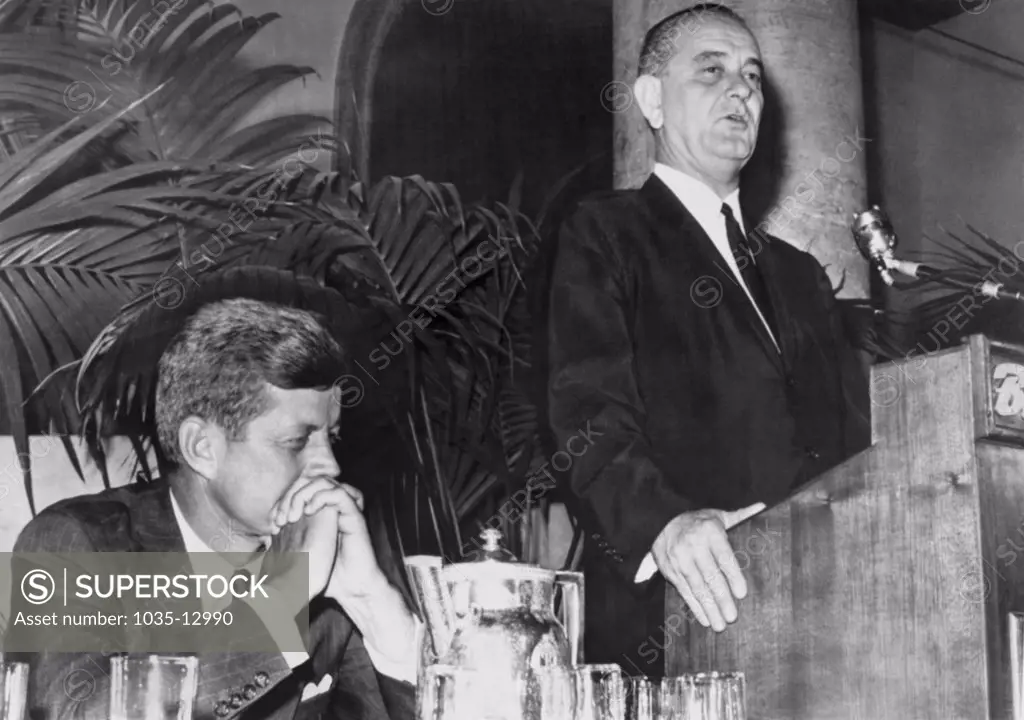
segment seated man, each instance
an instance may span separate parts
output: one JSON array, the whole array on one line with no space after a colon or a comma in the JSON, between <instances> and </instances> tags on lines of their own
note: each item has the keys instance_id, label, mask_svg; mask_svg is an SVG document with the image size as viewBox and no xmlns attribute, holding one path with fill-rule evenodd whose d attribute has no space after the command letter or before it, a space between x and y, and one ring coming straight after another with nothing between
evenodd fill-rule
<instances>
[{"instance_id":1,"label":"seated man","mask_svg":"<svg viewBox=\"0 0 1024 720\"><path fill-rule=\"evenodd\" d=\"M15 552L239 552L262 564L262 550L309 552L308 654L301 652L200 654L194 718L229 718L244 712L251 718L338 716L371 720L405 720L414 717L417 624L398 590L389 584L376 559L363 517L360 491L335 481L340 471L330 447L341 409L333 384L344 359L336 342L309 313L248 299L231 299L207 305L190 318L160 358L155 410L159 441L173 467L166 481L123 487L59 502L43 511L26 526L15 545ZM109 659L102 653L31 653L29 712L33 718L108 717ZM268 571L270 588L284 589L284 580ZM283 647L278 636L267 627L272 647ZM94 683L89 693L73 691L84 683ZM12 611L22 599L12 591Z\"/></svg>"}]
</instances>

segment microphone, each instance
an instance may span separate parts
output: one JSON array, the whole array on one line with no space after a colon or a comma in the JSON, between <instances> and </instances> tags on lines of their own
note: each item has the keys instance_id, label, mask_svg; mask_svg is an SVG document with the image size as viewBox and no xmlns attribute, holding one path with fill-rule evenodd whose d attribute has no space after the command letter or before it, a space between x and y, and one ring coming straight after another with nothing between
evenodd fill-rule
<instances>
[{"instance_id":1,"label":"microphone","mask_svg":"<svg viewBox=\"0 0 1024 720\"><path fill-rule=\"evenodd\" d=\"M945 277L936 269L925 265L896 258L893 251L899 241L886 213L875 204L871 209L860 213L855 213L852 228L853 235L858 248L863 255L872 262L887 286L892 286L894 282L891 270L912 278L929 280L948 286L966 290L972 290L976 294L996 299L1010 299L1024 302L1024 293L1005 290L1003 284L987 280L976 283Z\"/></svg>"},{"instance_id":2,"label":"microphone","mask_svg":"<svg viewBox=\"0 0 1024 720\"><path fill-rule=\"evenodd\" d=\"M876 204L869 210L856 214L852 228L854 238L859 250L876 268L887 286L891 286L895 283L890 270L898 262L892 253L898 241L894 230L887 216Z\"/></svg>"}]
</instances>

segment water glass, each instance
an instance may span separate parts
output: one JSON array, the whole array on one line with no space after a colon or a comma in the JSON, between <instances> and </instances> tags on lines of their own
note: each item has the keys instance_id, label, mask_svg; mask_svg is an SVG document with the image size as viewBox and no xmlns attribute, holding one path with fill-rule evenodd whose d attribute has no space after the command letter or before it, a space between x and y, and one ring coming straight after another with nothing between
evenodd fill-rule
<instances>
[{"instance_id":1,"label":"water glass","mask_svg":"<svg viewBox=\"0 0 1024 720\"><path fill-rule=\"evenodd\" d=\"M613 664L586 664L575 667L576 711L575 720L625 720L625 688L620 666Z\"/></svg>"},{"instance_id":2,"label":"water glass","mask_svg":"<svg viewBox=\"0 0 1024 720\"><path fill-rule=\"evenodd\" d=\"M629 677L626 686L627 692L625 714L625 720L657 720L661 717L660 690L660 684L656 681L652 682L649 678L643 676Z\"/></svg>"},{"instance_id":3,"label":"water glass","mask_svg":"<svg viewBox=\"0 0 1024 720\"><path fill-rule=\"evenodd\" d=\"M527 683L526 699L521 720L573 720L576 701L575 673L572 668L556 667L532 670Z\"/></svg>"},{"instance_id":4,"label":"water glass","mask_svg":"<svg viewBox=\"0 0 1024 720\"><path fill-rule=\"evenodd\" d=\"M692 676L685 675L677 677L664 677L657 686L658 704L657 720L692 720L701 716L690 715L694 703L692 685Z\"/></svg>"},{"instance_id":5,"label":"water glass","mask_svg":"<svg viewBox=\"0 0 1024 720\"><path fill-rule=\"evenodd\" d=\"M1014 612L1008 612L1008 638L1010 661L1011 685L1012 698L1011 703L1013 720L1024 720L1024 613Z\"/></svg>"},{"instance_id":6,"label":"water glass","mask_svg":"<svg viewBox=\"0 0 1024 720\"><path fill-rule=\"evenodd\" d=\"M197 692L198 658L191 656L164 656L152 654L144 656L116 656L111 658L110 720L191 720L193 705Z\"/></svg>"},{"instance_id":7,"label":"water glass","mask_svg":"<svg viewBox=\"0 0 1024 720\"><path fill-rule=\"evenodd\" d=\"M438 664L430 664L423 668L421 674L421 679L417 687L417 720L446 720L454 718L454 699L455 671L454 667Z\"/></svg>"},{"instance_id":8,"label":"water glass","mask_svg":"<svg viewBox=\"0 0 1024 720\"><path fill-rule=\"evenodd\" d=\"M662 720L746 720L745 679L743 672L709 672L707 673L689 674L674 678L665 678L661 683Z\"/></svg>"},{"instance_id":9,"label":"water glass","mask_svg":"<svg viewBox=\"0 0 1024 720\"><path fill-rule=\"evenodd\" d=\"M485 670L469 670L442 664L434 664L425 669L423 683L418 692L418 720L512 720L521 710L520 692Z\"/></svg>"},{"instance_id":10,"label":"water glass","mask_svg":"<svg viewBox=\"0 0 1024 720\"><path fill-rule=\"evenodd\" d=\"M2 692L0 694L0 719L5 720L24 720L26 713L29 668L27 663L8 661L3 661L2 668Z\"/></svg>"},{"instance_id":11,"label":"water glass","mask_svg":"<svg viewBox=\"0 0 1024 720\"><path fill-rule=\"evenodd\" d=\"M424 679L417 691L417 720L572 720L575 698L572 672L564 668L552 668L529 671L513 683L485 670L467 670L445 665L435 664L425 669Z\"/></svg>"}]
</instances>

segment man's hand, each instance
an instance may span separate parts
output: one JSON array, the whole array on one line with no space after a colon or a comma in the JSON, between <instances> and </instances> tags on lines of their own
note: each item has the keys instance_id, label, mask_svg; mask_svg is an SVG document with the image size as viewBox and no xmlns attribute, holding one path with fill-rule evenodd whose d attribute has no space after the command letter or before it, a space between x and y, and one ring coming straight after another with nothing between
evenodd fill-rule
<instances>
[{"instance_id":1,"label":"man's hand","mask_svg":"<svg viewBox=\"0 0 1024 720\"><path fill-rule=\"evenodd\" d=\"M319 512L306 512L308 500L322 488L322 481L300 479L288 489L275 505L271 512L275 527L270 556L276 553L308 552L309 580L308 601L324 592L335 566L338 553L338 512L333 506L318 506ZM278 582L271 569L269 579L272 586ZM289 582L285 576L280 582Z\"/></svg>"},{"instance_id":2,"label":"man's hand","mask_svg":"<svg viewBox=\"0 0 1024 720\"><path fill-rule=\"evenodd\" d=\"M332 507L316 515L298 514L295 518L275 528L274 537L265 565L270 586L279 585L285 587L294 582L290 569L291 563L279 563L274 561L274 554L304 552L309 553L309 588L307 602L323 592L331 578L338 552L338 525L337 514ZM290 503L293 490L289 490L278 504Z\"/></svg>"},{"instance_id":3,"label":"man's hand","mask_svg":"<svg viewBox=\"0 0 1024 720\"><path fill-rule=\"evenodd\" d=\"M319 479L305 484L285 496L273 516L276 527L304 516L318 517L327 514L334 519L334 531L337 536L337 554L325 591L326 596L338 602L362 634L373 663L386 661L399 679L414 683L418 647L416 622L400 593L389 582L378 564L362 511L364 503L362 494L353 487L326 479Z\"/></svg>"},{"instance_id":4,"label":"man's hand","mask_svg":"<svg viewBox=\"0 0 1024 720\"><path fill-rule=\"evenodd\" d=\"M700 623L720 632L738 616L733 598L740 599L746 597L747 587L726 534L728 529L763 510L766 505L758 503L737 511L703 510L682 513L667 524L652 545L652 554L662 575L674 585Z\"/></svg>"},{"instance_id":5,"label":"man's hand","mask_svg":"<svg viewBox=\"0 0 1024 720\"><path fill-rule=\"evenodd\" d=\"M276 527L285 527L304 518L325 516L332 518L336 542L332 556L333 566L319 588L339 601L342 594L361 594L388 582L378 564L362 511L363 497L360 491L349 485L325 478L297 482L281 499L272 514ZM318 585L321 578L319 566L316 576ZM311 566L311 585L314 572Z\"/></svg>"}]
</instances>

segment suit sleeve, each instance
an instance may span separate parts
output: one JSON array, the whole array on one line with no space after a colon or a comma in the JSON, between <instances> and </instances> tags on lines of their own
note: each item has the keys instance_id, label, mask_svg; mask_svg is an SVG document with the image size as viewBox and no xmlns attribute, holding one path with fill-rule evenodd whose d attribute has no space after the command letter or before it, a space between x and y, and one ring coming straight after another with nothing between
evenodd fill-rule
<instances>
[{"instance_id":1,"label":"suit sleeve","mask_svg":"<svg viewBox=\"0 0 1024 720\"><path fill-rule=\"evenodd\" d=\"M107 719L110 688L110 652L59 652L17 653L16 659L29 663L29 673L28 717L49 720ZM272 690L292 672L281 654L250 652L199 654L198 685L193 711L194 718L233 718ZM75 553L96 551L86 531L75 518L57 513L43 513L28 524L15 545L14 552L37 553ZM35 612L12 586L11 601L12 617L20 610ZM97 647L104 647L103 636L96 634L94 640ZM79 628L76 632L95 633L93 629Z\"/></svg>"},{"instance_id":2,"label":"suit sleeve","mask_svg":"<svg viewBox=\"0 0 1024 720\"><path fill-rule=\"evenodd\" d=\"M826 272L818 261L814 260L820 290L828 317L832 343L835 350L835 365L838 374L839 392L843 406L843 435L845 456L849 457L868 447L871 442L871 417L868 381L869 369L862 363L852 342L850 324L844 320L844 316Z\"/></svg>"},{"instance_id":3,"label":"suit sleeve","mask_svg":"<svg viewBox=\"0 0 1024 720\"><path fill-rule=\"evenodd\" d=\"M339 720L357 718L364 720L415 720L415 686L389 677L375 670L362 638L358 631L352 631L345 647L340 666L337 670L336 681L332 688L329 708L330 716Z\"/></svg>"},{"instance_id":4,"label":"suit sleeve","mask_svg":"<svg viewBox=\"0 0 1024 720\"><path fill-rule=\"evenodd\" d=\"M676 491L666 474L682 470L662 467L646 434L646 412L635 374L632 329L633 305L630 273L617 238L591 207L579 209L562 229L554 265L548 322L550 375L548 387L551 424L560 450L568 450L573 457L566 474L576 513L596 531L591 536L631 585L645 554L666 524L680 513L694 509L694 504Z\"/></svg>"}]
</instances>

